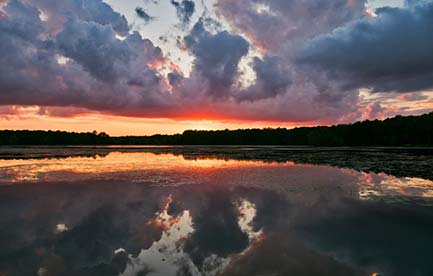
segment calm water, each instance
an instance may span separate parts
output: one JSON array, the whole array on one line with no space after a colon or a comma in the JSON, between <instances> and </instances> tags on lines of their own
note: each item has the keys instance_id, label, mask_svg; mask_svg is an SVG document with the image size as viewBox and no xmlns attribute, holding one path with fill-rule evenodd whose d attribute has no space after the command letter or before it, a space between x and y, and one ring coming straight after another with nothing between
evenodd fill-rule
<instances>
[{"instance_id":1,"label":"calm water","mask_svg":"<svg viewBox=\"0 0 433 276\"><path fill-rule=\"evenodd\" d=\"M84 147L43 148L30 147L26 148L0 148L0 275L138 275L331 275L433 275L433 149L385 149L381 148L351 149L264 147Z\"/></svg>"}]
</instances>

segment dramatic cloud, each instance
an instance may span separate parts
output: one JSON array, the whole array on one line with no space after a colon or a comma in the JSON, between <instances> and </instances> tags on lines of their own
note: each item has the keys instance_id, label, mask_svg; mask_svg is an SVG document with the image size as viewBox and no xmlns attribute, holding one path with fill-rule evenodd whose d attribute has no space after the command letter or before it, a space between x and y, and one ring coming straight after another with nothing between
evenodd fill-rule
<instances>
[{"instance_id":1,"label":"dramatic cloud","mask_svg":"<svg viewBox=\"0 0 433 276\"><path fill-rule=\"evenodd\" d=\"M290 74L286 68L284 68L284 64L281 63L277 57L265 56L262 61L260 58L255 57L253 61L253 69L256 74L256 81L254 85L250 87L247 91L243 92L239 97L243 100L254 100L266 98L271 97L284 93L291 82Z\"/></svg>"},{"instance_id":2,"label":"dramatic cloud","mask_svg":"<svg viewBox=\"0 0 433 276\"><path fill-rule=\"evenodd\" d=\"M68 0L60 2L53 0L12 0L0 2L0 49L6 54L0 56L0 105L39 106L41 110L58 107L129 116L156 117L233 119L317 123L347 122L370 116L384 116L404 110L390 107L386 101L396 95L391 92L373 104L360 94L359 88L374 92L382 91L419 92L433 86L432 25L433 1L408 1L403 8L383 8L366 13L364 0L283 0L255 1L215 0L210 8L189 0L170 1L165 4L175 6L177 19L172 20L170 32L158 34L159 27L151 29L152 36L174 38L177 44L163 44L164 52L147 38L142 24L129 24L139 17L142 22L150 22L153 18L144 7L128 7L131 22L103 0ZM400 105L412 106L430 98L409 96L400 99ZM151 5L159 19L157 1L149 0L142 5ZM200 11L201 17L193 22Z\"/></svg>"},{"instance_id":3,"label":"dramatic cloud","mask_svg":"<svg viewBox=\"0 0 433 276\"><path fill-rule=\"evenodd\" d=\"M300 54L299 62L315 65L329 72L339 79L346 79L345 86L366 87L371 88L375 91L399 91L403 92L414 91L433 87L433 35L433 2L427 1L406 8L382 8L376 11L378 16L372 20L367 18L356 21L336 30L330 34L322 35L310 41Z\"/></svg>"},{"instance_id":4,"label":"dramatic cloud","mask_svg":"<svg viewBox=\"0 0 433 276\"><path fill-rule=\"evenodd\" d=\"M289 1L283 0L257 1L219 0L216 3L217 13L222 16L227 20L240 32L244 34L248 37L258 46L271 51L280 51L284 49L287 51L294 51L298 45L307 38L333 29L345 23L363 16L365 7L365 1L363 0L293 0Z\"/></svg>"},{"instance_id":5,"label":"dramatic cloud","mask_svg":"<svg viewBox=\"0 0 433 276\"><path fill-rule=\"evenodd\" d=\"M125 16L121 15L113 10L110 5L107 4L101 0L93 0L89 1L83 0L68 0L60 2L55 0L23 0L36 6L43 12L46 14L47 20L49 22L55 27L61 27L63 22L65 22L65 14L73 14L83 21L92 21L104 25L111 25L116 32L122 35L126 35L129 30L128 23Z\"/></svg>"},{"instance_id":6,"label":"dramatic cloud","mask_svg":"<svg viewBox=\"0 0 433 276\"><path fill-rule=\"evenodd\" d=\"M113 29L109 26L105 26L90 22L79 21L75 18L69 18L64 25L62 32L57 35L57 44L62 54L80 64L95 77L103 81L116 81L121 72L122 67L129 62L131 53L129 48L126 42L116 39ZM122 72L125 74L128 72Z\"/></svg>"},{"instance_id":7,"label":"dramatic cloud","mask_svg":"<svg viewBox=\"0 0 433 276\"><path fill-rule=\"evenodd\" d=\"M195 10L195 5L194 1L188 0L183 0L179 2L175 0L171 0L171 4L176 8L176 12L178 17L181 21L183 23L189 23L191 16L194 14Z\"/></svg>"},{"instance_id":8,"label":"dramatic cloud","mask_svg":"<svg viewBox=\"0 0 433 276\"><path fill-rule=\"evenodd\" d=\"M238 72L238 66L240 59L248 53L249 45L247 41L240 36L231 34L225 31L212 34L206 30L201 19L194 27L189 35L185 39L185 44L189 51L195 56L194 67L193 69L208 81L210 90L209 92L212 96L219 97L227 96L230 92L230 89L234 82Z\"/></svg>"},{"instance_id":9,"label":"dramatic cloud","mask_svg":"<svg viewBox=\"0 0 433 276\"><path fill-rule=\"evenodd\" d=\"M224 18L240 33L249 39L254 47L265 53L264 59L253 59L252 68L256 76L255 82L243 93L239 93L238 99L251 101L251 110L263 105L263 99L267 99L267 105L272 106L272 112L274 118L291 118L291 120L316 120L320 118L325 121L331 118L341 118L342 115L354 112L359 104L358 92L354 89L341 89L339 83L326 77L324 73L299 66L293 61L299 51L308 40L324 32L330 31L342 24L361 18L365 13L365 1L281 1L277 0L265 2L220 0L216 2L217 13Z\"/></svg>"},{"instance_id":10,"label":"dramatic cloud","mask_svg":"<svg viewBox=\"0 0 433 276\"><path fill-rule=\"evenodd\" d=\"M163 61L162 51L149 41L144 39L136 32L128 35L123 41L116 38L116 33L111 24L105 25L90 21L81 20L74 15L68 15L61 31L57 31L55 36L44 28L44 22L39 18L40 12L33 6L15 0L11 0L4 9L7 14L6 18L0 20L0 47L9 54L0 56L1 63L0 68L0 99L3 104L15 104L19 103L33 105L64 106L74 106L100 110L110 110L151 106L167 105L170 101L162 98L169 96L160 77L148 64Z\"/></svg>"}]
</instances>

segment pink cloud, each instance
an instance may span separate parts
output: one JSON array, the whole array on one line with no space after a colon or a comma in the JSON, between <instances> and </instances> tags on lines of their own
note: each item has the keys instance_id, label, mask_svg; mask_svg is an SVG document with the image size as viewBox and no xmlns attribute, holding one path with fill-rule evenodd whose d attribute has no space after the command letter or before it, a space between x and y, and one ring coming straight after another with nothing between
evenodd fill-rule
<instances>
[{"instance_id":1,"label":"pink cloud","mask_svg":"<svg viewBox=\"0 0 433 276\"><path fill-rule=\"evenodd\" d=\"M0 48L9 54L0 56L0 105L5 116L20 115L21 111L7 106L41 106L37 112L39 116L68 117L91 113L150 118L174 118L296 122L307 124L341 122L367 118L383 117L389 114L407 111L389 106L380 101L373 103L362 103L356 85L347 85L343 79L336 79L319 69L301 65L295 61L297 54L309 40L321 34L332 32L335 28L365 17L365 0L299 1L270 0L260 11L254 1L217 0L215 7L217 14L225 19L233 31L209 28L210 22L216 20L203 17L195 23L187 36L178 38L182 48L194 57L191 74L187 77L182 75L178 66L167 59L166 54L150 40L131 30L125 17L100 0L88 0L87 5L75 5L75 1L29 0L2 1L4 11L0 17ZM249 65L256 77L249 87L241 87L236 83L240 77L239 63L250 54L253 47L262 49L262 56L254 57ZM400 101L420 101L425 99L418 94L406 94L399 97ZM46 17L41 21L41 10ZM117 39L120 33L125 39Z\"/></svg>"}]
</instances>

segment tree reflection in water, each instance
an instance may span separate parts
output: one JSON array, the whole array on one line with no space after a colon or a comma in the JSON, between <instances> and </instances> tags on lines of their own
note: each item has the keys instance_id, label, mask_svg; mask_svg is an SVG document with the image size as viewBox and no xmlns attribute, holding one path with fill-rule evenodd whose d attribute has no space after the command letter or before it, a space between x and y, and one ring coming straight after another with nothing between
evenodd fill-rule
<instances>
[{"instance_id":1,"label":"tree reflection in water","mask_svg":"<svg viewBox=\"0 0 433 276\"><path fill-rule=\"evenodd\" d=\"M433 275L429 252L433 245L432 181L420 178L391 176L383 173L368 173L328 166L254 160L186 158L180 155L137 152L112 152L102 157L70 157L66 159L32 159L4 160L0 162L1 180L4 185L0 187L0 245L0 272L7 275L291 275L402 275Z\"/></svg>"}]
</instances>

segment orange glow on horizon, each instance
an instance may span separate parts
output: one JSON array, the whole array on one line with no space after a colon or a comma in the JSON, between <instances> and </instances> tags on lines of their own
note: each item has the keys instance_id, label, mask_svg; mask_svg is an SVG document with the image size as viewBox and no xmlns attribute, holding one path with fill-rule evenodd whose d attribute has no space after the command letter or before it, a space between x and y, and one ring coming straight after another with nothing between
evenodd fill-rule
<instances>
[{"instance_id":1,"label":"orange glow on horizon","mask_svg":"<svg viewBox=\"0 0 433 276\"><path fill-rule=\"evenodd\" d=\"M197 174L199 173L206 174L224 169L229 169L271 167L291 167L296 165L292 162L279 163L273 162L238 160L232 159L228 160L210 157L204 158L185 158L184 156L171 154L156 154L148 152L119 152L113 151L104 156L100 155L96 155L92 157L71 157L60 159L53 158L39 159L22 159L0 160L0 178L0 182L31 182L44 181L47 183L51 182L77 180L86 180L90 178L99 179L106 179L104 175L109 175L113 176L117 174L123 179L125 173L134 176L135 182L143 178L142 171L145 171L144 175L149 175L149 172L157 172L172 171ZM169 196L164 207L167 210L172 200Z\"/></svg>"},{"instance_id":2,"label":"orange glow on horizon","mask_svg":"<svg viewBox=\"0 0 433 276\"><path fill-rule=\"evenodd\" d=\"M92 113L59 117L55 116L40 115L32 113L26 115L24 111L23 114L13 115L9 116L0 114L0 130L55 130L81 132L91 132L95 130L99 132L105 132L112 136L137 135L170 134L181 133L186 130L212 130L258 128L292 128L302 126L313 126L318 125L313 123L291 122L265 121L234 120L211 115L211 114L203 112L173 119L167 118L150 118L128 117Z\"/></svg>"},{"instance_id":3,"label":"orange glow on horizon","mask_svg":"<svg viewBox=\"0 0 433 276\"><path fill-rule=\"evenodd\" d=\"M71 107L55 107L33 106L6 105L0 107L0 130L8 129L15 130L55 130L79 132L91 132L95 130L99 132L105 132L112 136L167 134L181 133L186 130L213 130L259 128L281 128L310 127L320 125L327 126L340 123L329 119L306 121L299 121L269 120L260 120L260 113L244 114L240 111L232 110L221 112L221 107L208 108L204 106L172 111L162 115L158 112L146 114L146 116L132 113L127 116L117 115L95 111L83 108ZM433 92L422 92L427 98L420 101L401 101L405 98L401 96L393 102L382 105L385 110L382 119L401 113L404 107L407 115L419 115L433 110ZM365 117L358 118L358 120L375 119L366 114ZM352 122L342 118L342 122ZM167 90L171 86L166 82Z\"/></svg>"}]
</instances>

